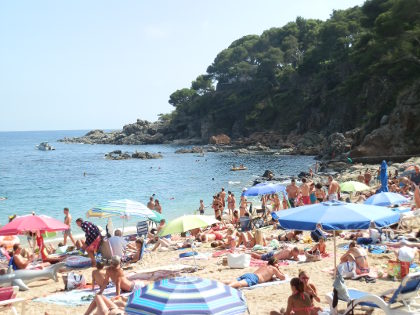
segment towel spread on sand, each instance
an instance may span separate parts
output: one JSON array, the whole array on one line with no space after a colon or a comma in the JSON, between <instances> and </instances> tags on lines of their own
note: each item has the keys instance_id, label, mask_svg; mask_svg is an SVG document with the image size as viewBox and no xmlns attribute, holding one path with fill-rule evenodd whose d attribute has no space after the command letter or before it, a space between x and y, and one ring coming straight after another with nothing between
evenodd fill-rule
<instances>
[{"instance_id":1,"label":"towel spread on sand","mask_svg":"<svg viewBox=\"0 0 420 315\"><path fill-rule=\"evenodd\" d=\"M34 299L35 302L39 302L48 303L66 306L78 306L83 305L90 304L94 297L97 292L99 292L99 288L94 291L90 289L75 290L62 292L58 293L52 294L48 296ZM115 286L109 286L104 290L103 295L109 298L116 296L116 291ZM123 293L120 295L126 296L131 293Z\"/></svg>"},{"instance_id":2,"label":"towel spread on sand","mask_svg":"<svg viewBox=\"0 0 420 315\"><path fill-rule=\"evenodd\" d=\"M366 276L374 278L378 278L378 273L376 269L374 268L370 268L370 272L369 273L359 274L352 278L350 279L353 280L357 280L361 278L362 277L366 277ZM322 272L329 273L327 274L334 275L335 270L332 266L332 268L328 267L330 268L326 268L322 269Z\"/></svg>"},{"instance_id":3,"label":"towel spread on sand","mask_svg":"<svg viewBox=\"0 0 420 315\"><path fill-rule=\"evenodd\" d=\"M287 275L285 275L285 280L279 280L277 279L272 281L259 284L249 287L245 287L239 289L241 290L252 290L258 288L270 286L274 285L278 285L287 283L290 281L290 277Z\"/></svg>"}]
</instances>

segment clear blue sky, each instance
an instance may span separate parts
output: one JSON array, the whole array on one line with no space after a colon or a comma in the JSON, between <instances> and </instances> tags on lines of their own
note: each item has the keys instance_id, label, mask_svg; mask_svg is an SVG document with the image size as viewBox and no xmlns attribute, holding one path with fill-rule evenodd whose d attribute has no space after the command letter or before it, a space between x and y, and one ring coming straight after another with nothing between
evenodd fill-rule
<instances>
[{"instance_id":1,"label":"clear blue sky","mask_svg":"<svg viewBox=\"0 0 420 315\"><path fill-rule=\"evenodd\" d=\"M218 53L236 39L249 34L259 34L272 27L280 27L299 16L326 20L334 9L342 9L363 4L363 0L266 0L262 1L236 0L210 0L204 1L190 0L110 1L104 0L38 1L28 0L24 1L1 1L0 9L0 130L40 130L109 128L116 129L139 118L153 120L157 119L157 114L173 110L168 103L169 95L177 89L190 86L191 81L206 70Z\"/></svg>"}]
</instances>

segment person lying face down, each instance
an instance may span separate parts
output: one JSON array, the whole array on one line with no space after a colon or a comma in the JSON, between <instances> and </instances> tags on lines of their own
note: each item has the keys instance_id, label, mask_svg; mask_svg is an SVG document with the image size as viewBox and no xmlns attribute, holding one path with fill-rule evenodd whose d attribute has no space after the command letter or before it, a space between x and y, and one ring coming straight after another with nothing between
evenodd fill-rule
<instances>
[{"instance_id":1,"label":"person lying face down","mask_svg":"<svg viewBox=\"0 0 420 315\"><path fill-rule=\"evenodd\" d=\"M293 260L297 261L299 260L298 256L300 253L299 249L296 247L292 248L288 248L277 251L272 251L262 255L254 253L251 253L251 257L257 259L263 260L266 261L270 261L271 259L275 259L276 261L283 260Z\"/></svg>"}]
</instances>

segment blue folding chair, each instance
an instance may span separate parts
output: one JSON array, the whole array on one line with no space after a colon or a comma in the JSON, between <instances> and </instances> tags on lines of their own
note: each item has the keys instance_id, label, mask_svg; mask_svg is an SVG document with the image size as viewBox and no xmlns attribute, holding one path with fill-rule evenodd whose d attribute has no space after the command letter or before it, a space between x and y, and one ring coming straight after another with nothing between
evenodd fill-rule
<instances>
[{"instance_id":1,"label":"blue folding chair","mask_svg":"<svg viewBox=\"0 0 420 315\"><path fill-rule=\"evenodd\" d=\"M137 236L140 237L144 237L146 240L148 233L149 229L148 222L146 221L139 221L136 226L137 232Z\"/></svg>"},{"instance_id":2,"label":"blue folding chair","mask_svg":"<svg viewBox=\"0 0 420 315\"><path fill-rule=\"evenodd\" d=\"M244 216L245 217L240 217L240 220L239 218L241 232L244 232L252 230L252 219L250 217Z\"/></svg>"},{"instance_id":3,"label":"blue folding chair","mask_svg":"<svg viewBox=\"0 0 420 315\"><path fill-rule=\"evenodd\" d=\"M348 290L350 298L350 301L344 314L348 314L353 312L354 308L358 305L373 308L380 308L386 315L407 314L420 314L420 304L415 300L420 298L419 294L420 288L420 272L409 274L401 281L400 286L396 289L389 290L380 295L375 295L370 293L352 289ZM330 304L331 310L333 309L332 304L333 297L331 292L326 297L326 298ZM401 303L408 309L406 310L398 304ZM386 301L386 296L392 295L390 299Z\"/></svg>"}]
</instances>

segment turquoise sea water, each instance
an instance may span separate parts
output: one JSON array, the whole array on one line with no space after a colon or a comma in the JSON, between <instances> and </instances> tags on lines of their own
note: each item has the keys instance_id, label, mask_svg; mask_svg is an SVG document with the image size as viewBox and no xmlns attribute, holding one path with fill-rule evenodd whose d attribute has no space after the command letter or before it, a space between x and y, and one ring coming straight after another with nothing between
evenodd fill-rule
<instances>
[{"instance_id":1,"label":"turquoise sea water","mask_svg":"<svg viewBox=\"0 0 420 315\"><path fill-rule=\"evenodd\" d=\"M66 136L70 137L83 135L87 131L45 131L41 132L0 132L0 196L6 196L6 200L0 201L0 225L6 224L10 214L28 214L34 211L38 214L46 214L61 220L63 216L63 207L69 207L74 218L83 217L89 208L109 200L122 199L131 199L145 203L154 192L161 203L165 216L170 219L185 213L191 213L198 208L199 200L203 198L206 205L211 203L212 195L223 187L239 196L243 187L250 186L255 178L263 174L264 170L270 169L277 175L295 175L301 171L306 171L314 162L313 157L299 156L248 155L237 155L233 153L207 153L203 158L193 154L174 154L179 146L163 145L130 146L66 144L55 141ZM153 160L136 160L114 161L104 159L104 154L117 149L130 152L137 151L162 152L163 159ZM34 147L42 141L47 141L56 147L55 151L40 151ZM243 164L248 167L248 171L231 172L230 167L234 164ZM133 218L130 226L136 222ZM207 213L213 214L210 208Z\"/></svg>"}]
</instances>

